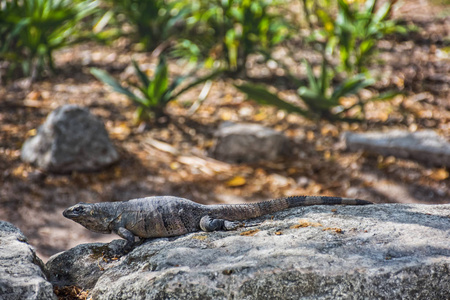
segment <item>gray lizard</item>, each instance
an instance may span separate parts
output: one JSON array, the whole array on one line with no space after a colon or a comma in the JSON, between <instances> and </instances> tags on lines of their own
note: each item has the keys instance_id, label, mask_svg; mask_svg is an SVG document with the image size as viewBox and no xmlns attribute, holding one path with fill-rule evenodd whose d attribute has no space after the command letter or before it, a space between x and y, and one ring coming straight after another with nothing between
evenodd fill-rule
<instances>
[{"instance_id":1,"label":"gray lizard","mask_svg":"<svg viewBox=\"0 0 450 300\"><path fill-rule=\"evenodd\" d=\"M136 237L143 238L152 238L176 236L198 231L234 230L245 225L241 221L250 219L273 213L290 208L301 206L346 204L347 205L365 205L374 203L368 201L348 198L319 196L296 196L254 203L223 205L203 205L183 198L170 196L155 196L120 202L86 203L80 203L68 208L63 212L64 216L82 225L91 231L109 234L113 232L128 241L123 251L128 252L133 246Z\"/></svg>"}]
</instances>

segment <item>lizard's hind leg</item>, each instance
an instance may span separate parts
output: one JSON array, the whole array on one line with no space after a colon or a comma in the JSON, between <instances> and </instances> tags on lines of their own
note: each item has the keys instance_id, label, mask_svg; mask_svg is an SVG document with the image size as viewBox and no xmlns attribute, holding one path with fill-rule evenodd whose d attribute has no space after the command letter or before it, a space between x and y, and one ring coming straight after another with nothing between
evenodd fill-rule
<instances>
[{"instance_id":1,"label":"lizard's hind leg","mask_svg":"<svg viewBox=\"0 0 450 300\"><path fill-rule=\"evenodd\" d=\"M200 223L200 228L204 231L209 232L214 231L225 230L227 231L236 229L244 226L244 224L240 222L228 221L229 220L219 219L214 219L209 216L205 216L201 218Z\"/></svg>"}]
</instances>

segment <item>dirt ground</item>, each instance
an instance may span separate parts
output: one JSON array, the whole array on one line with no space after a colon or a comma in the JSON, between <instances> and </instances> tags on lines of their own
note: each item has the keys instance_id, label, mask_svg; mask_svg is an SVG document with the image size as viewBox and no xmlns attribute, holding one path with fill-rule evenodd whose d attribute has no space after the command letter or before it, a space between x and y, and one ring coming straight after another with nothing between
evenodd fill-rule
<instances>
[{"instance_id":1,"label":"dirt ground","mask_svg":"<svg viewBox=\"0 0 450 300\"><path fill-rule=\"evenodd\" d=\"M450 179L448 169L419 164L413 161L344 151L339 135L346 130L359 131L397 129L419 130L432 129L446 137L450 137L450 8L437 2L417 1L404 1L401 9L395 12L395 17L417 26L419 30L404 37L390 37L380 41L379 59L372 69L382 77L376 87L380 91L395 87L406 93L388 102L370 103L365 107L367 122L361 124L315 122L268 107L261 107L248 100L234 89L231 80L218 80L213 85L207 99L193 114L189 109L202 87L198 87L169 106L170 120L164 125L153 125L145 129L133 123L134 106L123 96L113 92L89 74L89 68L94 66L106 69L115 76L124 79L131 76L130 61L133 57L140 63L152 67L155 63L147 54L130 51L126 41L120 40L111 48L90 43L60 50L54 55L59 73L29 85L25 79L9 82L0 88L0 219L11 222L22 230L44 261L52 255L81 243L112 240L117 236L94 234L62 216L63 209L78 202L116 201L154 195L177 195L207 204L218 203L242 203L298 194L358 197L380 203L450 203ZM86 106L103 120L122 158L118 163L100 172L63 175L45 174L20 160L20 147L55 107L69 103ZM262 124L284 132L292 141L294 155L283 160L250 165L232 165L214 160L208 155L214 140L214 130L224 121L250 122ZM268 66L255 64L247 72L257 81L283 85L283 77ZM303 45L299 52L298 62L312 52ZM180 71L184 67L173 60L170 70ZM174 156L173 147L180 153Z\"/></svg>"}]
</instances>

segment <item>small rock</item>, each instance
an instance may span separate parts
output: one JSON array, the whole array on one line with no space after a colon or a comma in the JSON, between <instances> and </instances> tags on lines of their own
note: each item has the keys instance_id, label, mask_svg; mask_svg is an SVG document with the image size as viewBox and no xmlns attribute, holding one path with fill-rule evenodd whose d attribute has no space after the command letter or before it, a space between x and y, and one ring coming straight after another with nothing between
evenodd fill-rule
<instances>
[{"instance_id":1,"label":"small rock","mask_svg":"<svg viewBox=\"0 0 450 300\"><path fill-rule=\"evenodd\" d=\"M298 186L304 188L308 186L308 185L311 181L308 177L302 176L298 178L297 183Z\"/></svg>"},{"instance_id":2,"label":"small rock","mask_svg":"<svg viewBox=\"0 0 450 300\"><path fill-rule=\"evenodd\" d=\"M96 171L117 161L119 157L118 153L115 149L110 140L103 124L99 119L91 114L87 108L83 108L75 105L66 105L56 109L50 113L43 125L39 127L36 135L28 139L24 144L22 148L21 157L23 161L33 163L43 170L56 173L68 173L74 171Z\"/></svg>"},{"instance_id":3,"label":"small rock","mask_svg":"<svg viewBox=\"0 0 450 300\"><path fill-rule=\"evenodd\" d=\"M266 127L256 124L236 124L227 122L221 125L215 135L217 139L212 151L212 156L219 160L231 163L253 163L261 161L272 161L290 153L288 145L288 138L282 133Z\"/></svg>"},{"instance_id":4,"label":"small rock","mask_svg":"<svg viewBox=\"0 0 450 300\"><path fill-rule=\"evenodd\" d=\"M38 299L56 299L56 295L53 292L53 287L51 283L47 281L43 269L43 263L36 255L34 250L27 242L26 238L21 231L8 222L0 221L0 299L5 300L20 300L25 299L29 300Z\"/></svg>"},{"instance_id":5,"label":"small rock","mask_svg":"<svg viewBox=\"0 0 450 300\"><path fill-rule=\"evenodd\" d=\"M396 130L385 132L377 132L359 133L345 132L342 136L348 150L353 151L363 150L386 156L396 156L394 157L416 160L429 165L437 166L450 167L450 143L445 139L432 130L424 130L411 133L407 131Z\"/></svg>"}]
</instances>

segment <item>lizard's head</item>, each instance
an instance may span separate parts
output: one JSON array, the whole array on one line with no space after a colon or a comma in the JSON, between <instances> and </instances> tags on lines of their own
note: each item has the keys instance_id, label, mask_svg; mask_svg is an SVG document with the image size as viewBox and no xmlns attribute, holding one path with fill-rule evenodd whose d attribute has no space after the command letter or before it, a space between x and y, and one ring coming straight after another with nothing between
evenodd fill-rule
<instances>
[{"instance_id":1,"label":"lizard's head","mask_svg":"<svg viewBox=\"0 0 450 300\"><path fill-rule=\"evenodd\" d=\"M111 233L111 230L108 228L110 223L109 220L102 215L94 204L84 203L79 203L64 210L63 216L76 222L80 224L90 230L95 232L104 233Z\"/></svg>"}]
</instances>

